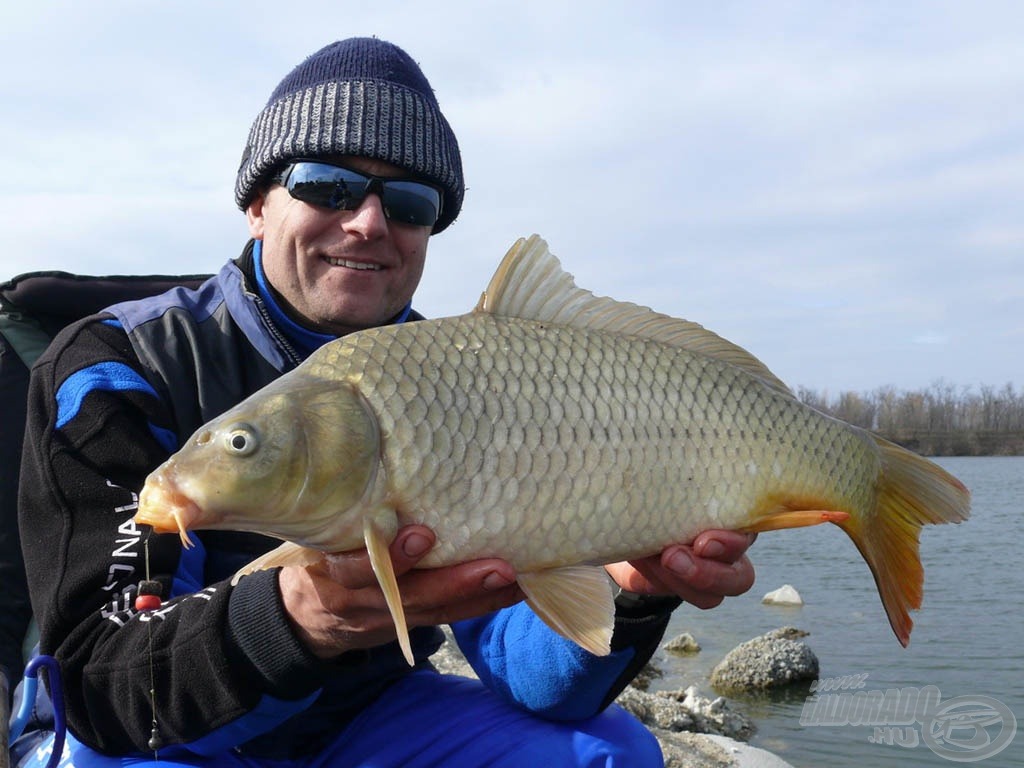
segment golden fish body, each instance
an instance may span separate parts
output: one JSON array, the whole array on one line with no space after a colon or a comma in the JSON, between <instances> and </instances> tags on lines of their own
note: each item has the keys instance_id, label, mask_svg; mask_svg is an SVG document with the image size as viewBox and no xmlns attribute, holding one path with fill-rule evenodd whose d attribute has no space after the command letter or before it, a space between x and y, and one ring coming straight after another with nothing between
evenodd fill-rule
<instances>
[{"instance_id":1,"label":"golden fish body","mask_svg":"<svg viewBox=\"0 0 1024 768\"><path fill-rule=\"evenodd\" d=\"M881 459L872 438L776 392L740 369L710 358L650 341L475 313L449 320L419 322L406 333L390 328L357 334L327 349L308 365L307 376L348 383L363 397L379 428L382 487L403 523L417 521L436 530L439 542L423 564L442 565L485 556L501 556L523 571L583 562L604 563L648 554L710 528L739 528L782 508L861 511L871 504ZM315 545L329 549L339 542L319 540Z\"/></svg>"},{"instance_id":2,"label":"golden fish body","mask_svg":"<svg viewBox=\"0 0 1024 768\"><path fill-rule=\"evenodd\" d=\"M614 608L601 564L652 554L710 528L759 531L833 521L847 531L871 566L894 631L905 645L912 625L907 610L920 606L922 574L916 543L921 524L965 519L969 496L961 484L931 462L801 404L756 358L697 325L578 290L540 239L534 238L514 245L472 314L362 331L329 343L300 366L201 429L145 483L136 520L162 531L210 528L255 530L292 541L253 566L310 561L310 556L367 545L403 641L406 627L386 548L400 525L416 522L434 529L438 543L420 565L434 567L493 555L512 562L531 605L551 626L595 653L608 653Z\"/></svg>"}]
</instances>

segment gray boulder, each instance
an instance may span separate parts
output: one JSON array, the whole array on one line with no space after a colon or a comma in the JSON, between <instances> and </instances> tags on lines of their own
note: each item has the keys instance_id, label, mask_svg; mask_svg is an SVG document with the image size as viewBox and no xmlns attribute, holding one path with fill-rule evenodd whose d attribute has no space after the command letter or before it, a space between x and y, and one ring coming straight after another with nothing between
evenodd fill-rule
<instances>
[{"instance_id":1,"label":"gray boulder","mask_svg":"<svg viewBox=\"0 0 1024 768\"><path fill-rule=\"evenodd\" d=\"M748 740L755 730L754 723L738 712L733 711L723 697L712 699L700 696L695 685L682 690L646 693L629 685L615 701L621 706L651 728L674 732L687 732L722 735L733 739Z\"/></svg>"},{"instance_id":2,"label":"gray boulder","mask_svg":"<svg viewBox=\"0 0 1024 768\"><path fill-rule=\"evenodd\" d=\"M688 632L684 632L671 640L662 646L664 650L677 654L690 655L700 653L701 647L694 637Z\"/></svg>"},{"instance_id":3,"label":"gray boulder","mask_svg":"<svg viewBox=\"0 0 1024 768\"><path fill-rule=\"evenodd\" d=\"M819 672L819 661L808 645L799 639L808 634L793 627L784 627L767 633L741 644L728 653L725 657L712 671L710 680L714 690L729 692L768 689L787 685L801 681L817 679Z\"/></svg>"}]
</instances>

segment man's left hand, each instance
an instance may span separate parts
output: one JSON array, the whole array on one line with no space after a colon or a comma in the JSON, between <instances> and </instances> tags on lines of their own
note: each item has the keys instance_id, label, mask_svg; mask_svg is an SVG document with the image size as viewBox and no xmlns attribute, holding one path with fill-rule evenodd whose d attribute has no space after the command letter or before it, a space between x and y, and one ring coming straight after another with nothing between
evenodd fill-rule
<instances>
[{"instance_id":1,"label":"man's left hand","mask_svg":"<svg viewBox=\"0 0 1024 768\"><path fill-rule=\"evenodd\" d=\"M721 603L725 597L743 594L753 586L755 575L753 566L745 553L756 538L756 534L746 534L733 531L709 530L698 535L692 543L669 546L659 554L637 560L606 565L606 569L619 586L630 592L653 595L677 595L686 602L703 609L713 608Z\"/></svg>"}]
</instances>

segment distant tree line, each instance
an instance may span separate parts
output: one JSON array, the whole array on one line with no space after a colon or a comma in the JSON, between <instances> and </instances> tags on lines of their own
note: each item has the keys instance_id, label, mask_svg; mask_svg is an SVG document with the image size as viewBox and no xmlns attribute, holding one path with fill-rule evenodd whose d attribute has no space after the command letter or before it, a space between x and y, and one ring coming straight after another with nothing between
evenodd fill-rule
<instances>
[{"instance_id":1,"label":"distant tree line","mask_svg":"<svg viewBox=\"0 0 1024 768\"><path fill-rule=\"evenodd\" d=\"M1001 388L983 385L976 392L971 388L959 388L940 380L924 390L901 392L888 385L866 394L843 391L834 397L801 387L796 392L801 401L832 416L873 431L886 438L925 455L1024 455L1024 389L1017 391L1010 382Z\"/></svg>"}]
</instances>

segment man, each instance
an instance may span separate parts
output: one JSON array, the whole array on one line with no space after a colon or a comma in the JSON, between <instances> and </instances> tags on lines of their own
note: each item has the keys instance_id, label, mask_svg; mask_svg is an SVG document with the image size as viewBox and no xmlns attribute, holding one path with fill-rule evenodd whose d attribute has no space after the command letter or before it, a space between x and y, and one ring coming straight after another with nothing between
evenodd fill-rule
<instances>
[{"instance_id":1,"label":"man","mask_svg":"<svg viewBox=\"0 0 1024 768\"><path fill-rule=\"evenodd\" d=\"M57 655L64 671L71 753L75 766L115 766L158 755L165 765L375 765L661 765L657 743L639 723L610 703L652 654L680 597L704 608L749 588L753 580L745 536L715 531L641 562L609 565L609 573L625 591L619 598L612 655L598 659L553 633L523 604L512 567L502 560L482 560L434 570L412 569L435 542L431 530L414 524L400 530L390 549L400 583L417 665L410 670L395 641L395 629L364 550L330 555L319 566L262 571L229 585L233 571L277 543L238 532L200 532L196 549L183 551L176 537L151 537L130 522L144 477L199 426L296 365L318 346L352 330L418 319L410 304L422 273L429 236L445 229L460 212L464 188L458 144L421 70L401 49L377 39L351 39L329 45L304 61L279 84L250 132L236 183L236 201L246 213L252 239L240 256L196 291L174 291L155 299L121 304L71 327L53 344L34 371L21 486L22 536L43 652ZM449 623L482 682L438 675L427 660L442 642L441 623ZM140 581L161 583L163 603L156 611L153 595L140 595Z\"/></svg>"}]
</instances>

